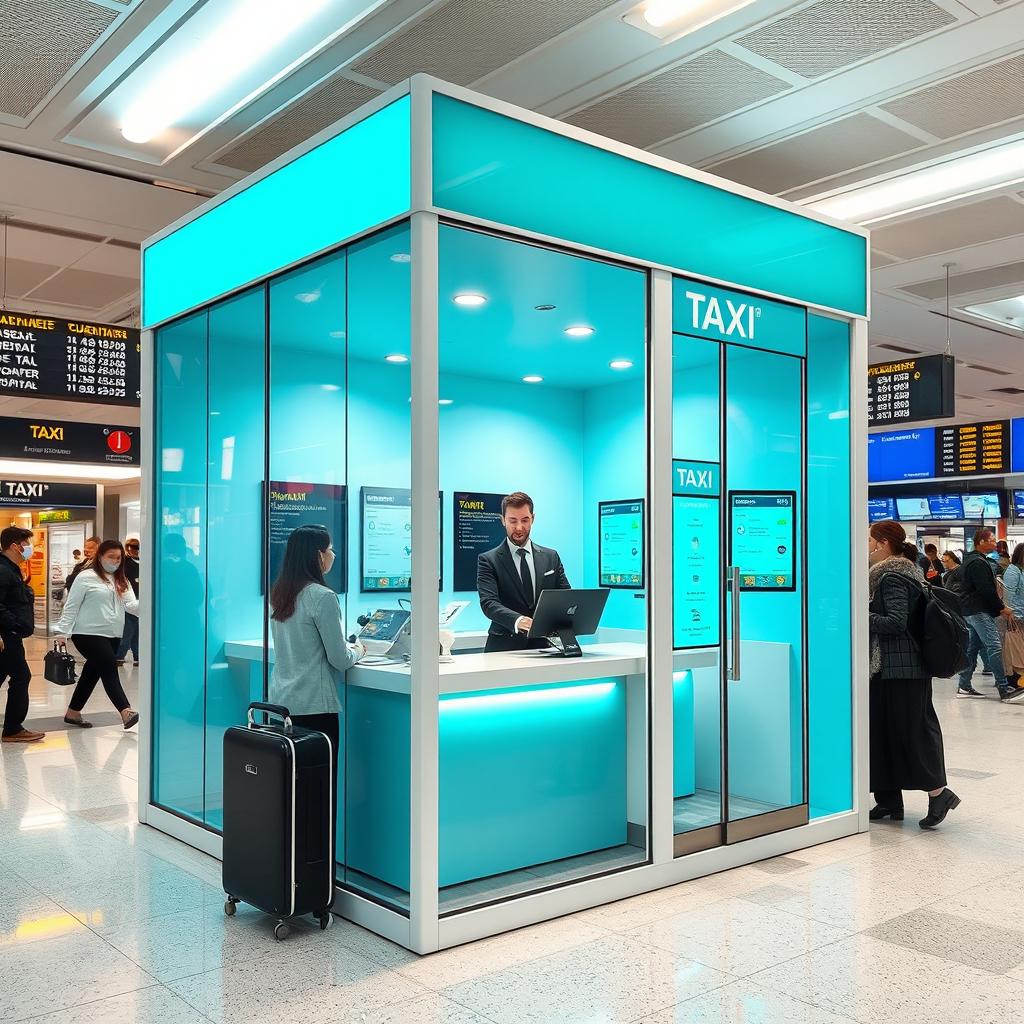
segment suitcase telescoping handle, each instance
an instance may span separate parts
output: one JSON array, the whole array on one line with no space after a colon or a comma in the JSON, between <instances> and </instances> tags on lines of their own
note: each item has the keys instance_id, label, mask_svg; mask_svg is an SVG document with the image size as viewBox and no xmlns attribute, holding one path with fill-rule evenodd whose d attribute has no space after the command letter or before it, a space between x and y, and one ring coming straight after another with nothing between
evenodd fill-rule
<instances>
[{"instance_id":1,"label":"suitcase telescoping handle","mask_svg":"<svg viewBox=\"0 0 1024 1024\"><path fill-rule=\"evenodd\" d=\"M273 717L283 719L285 734L291 734L293 725L288 709L284 706L260 702L254 702L249 705L248 712L248 724L251 729L255 724L255 713L262 710L269 718Z\"/></svg>"}]
</instances>

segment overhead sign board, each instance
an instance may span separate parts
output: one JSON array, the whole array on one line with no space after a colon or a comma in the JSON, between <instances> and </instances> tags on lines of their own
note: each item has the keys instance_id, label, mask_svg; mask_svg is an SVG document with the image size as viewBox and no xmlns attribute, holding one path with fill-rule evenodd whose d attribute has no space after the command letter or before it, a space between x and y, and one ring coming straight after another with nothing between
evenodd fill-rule
<instances>
[{"instance_id":1,"label":"overhead sign board","mask_svg":"<svg viewBox=\"0 0 1024 1024\"><path fill-rule=\"evenodd\" d=\"M0 478L0 505L34 507L96 507L97 489L95 484L63 483L54 483L21 479Z\"/></svg>"},{"instance_id":2,"label":"overhead sign board","mask_svg":"<svg viewBox=\"0 0 1024 1024\"><path fill-rule=\"evenodd\" d=\"M0 457L108 465L139 466L140 462L139 428L134 426L121 426L35 418L0 417Z\"/></svg>"},{"instance_id":3,"label":"overhead sign board","mask_svg":"<svg viewBox=\"0 0 1024 1024\"><path fill-rule=\"evenodd\" d=\"M984 422L944 426L935 428L935 476L940 477L1009 473L1011 464L1010 453L1010 420Z\"/></svg>"},{"instance_id":4,"label":"overhead sign board","mask_svg":"<svg viewBox=\"0 0 1024 1024\"><path fill-rule=\"evenodd\" d=\"M868 367L868 426L880 426L950 417L955 415L955 359L949 355L934 355L891 362L873 364Z\"/></svg>"},{"instance_id":5,"label":"overhead sign board","mask_svg":"<svg viewBox=\"0 0 1024 1024\"><path fill-rule=\"evenodd\" d=\"M140 332L133 328L0 310L0 394L135 406L140 405Z\"/></svg>"}]
</instances>

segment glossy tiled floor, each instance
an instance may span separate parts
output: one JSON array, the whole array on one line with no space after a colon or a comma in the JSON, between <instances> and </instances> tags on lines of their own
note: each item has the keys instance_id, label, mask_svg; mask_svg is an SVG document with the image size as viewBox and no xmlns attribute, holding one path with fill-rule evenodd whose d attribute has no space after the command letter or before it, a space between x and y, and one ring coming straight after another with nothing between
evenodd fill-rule
<instances>
[{"instance_id":1,"label":"glossy tiled floor","mask_svg":"<svg viewBox=\"0 0 1024 1024\"><path fill-rule=\"evenodd\" d=\"M1024 1019L1024 889L1019 871L1024 851L1024 708L1000 707L996 700L956 702L938 685L952 783L965 801L940 832L922 834L915 823L925 798L913 798L904 825L886 825L862 835L421 959L343 921L326 933L304 926L279 947L262 916L242 906L235 919L224 919L217 863L134 823L137 737L114 726L51 735L41 746L0 749L0 1021L81 1024L323 1021L368 1024L609 1024L613 1022L741 1024L878 1024L1014 1024ZM58 715L66 695L40 683L34 690L33 716Z\"/></svg>"}]
</instances>

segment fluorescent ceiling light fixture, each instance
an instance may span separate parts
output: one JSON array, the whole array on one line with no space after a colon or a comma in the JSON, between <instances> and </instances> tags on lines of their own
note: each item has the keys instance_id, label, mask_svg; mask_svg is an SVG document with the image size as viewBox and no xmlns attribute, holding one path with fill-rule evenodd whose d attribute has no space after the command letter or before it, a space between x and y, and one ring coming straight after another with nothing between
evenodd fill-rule
<instances>
[{"instance_id":1,"label":"fluorescent ceiling light fixture","mask_svg":"<svg viewBox=\"0 0 1024 1024\"><path fill-rule=\"evenodd\" d=\"M470 292L466 292L456 294L453 300L455 304L464 307L478 307L483 305L487 302L487 298L482 294Z\"/></svg>"},{"instance_id":2,"label":"fluorescent ceiling light fixture","mask_svg":"<svg viewBox=\"0 0 1024 1024\"><path fill-rule=\"evenodd\" d=\"M614 359L609 364L610 368L614 370L625 370L633 367L633 361L626 359Z\"/></svg>"},{"instance_id":3,"label":"fluorescent ceiling light fixture","mask_svg":"<svg viewBox=\"0 0 1024 1024\"><path fill-rule=\"evenodd\" d=\"M23 478L27 475L34 479L39 479L59 481L64 479L94 481L141 479L141 469L136 466L118 466L92 465L73 463L44 462L33 460L0 459L0 474L16 476Z\"/></svg>"},{"instance_id":4,"label":"fluorescent ceiling light fixture","mask_svg":"<svg viewBox=\"0 0 1024 1024\"><path fill-rule=\"evenodd\" d=\"M442 406L447 406L453 404L453 399L441 398L438 400L438 404Z\"/></svg>"},{"instance_id":5,"label":"fluorescent ceiling light fixture","mask_svg":"<svg viewBox=\"0 0 1024 1024\"><path fill-rule=\"evenodd\" d=\"M664 41L674 40L708 25L751 4L754 0L645 0L623 16L623 21Z\"/></svg>"},{"instance_id":6,"label":"fluorescent ceiling light fixture","mask_svg":"<svg viewBox=\"0 0 1024 1024\"><path fill-rule=\"evenodd\" d=\"M838 219L864 224L923 209L1024 180L1024 142L1018 141L953 159L835 195L822 198L812 197L802 205Z\"/></svg>"},{"instance_id":7,"label":"fluorescent ceiling light fixture","mask_svg":"<svg viewBox=\"0 0 1024 1024\"><path fill-rule=\"evenodd\" d=\"M386 356L385 359L388 363L399 364L407 363L409 359L407 355L395 353Z\"/></svg>"},{"instance_id":8,"label":"fluorescent ceiling light fixture","mask_svg":"<svg viewBox=\"0 0 1024 1024\"><path fill-rule=\"evenodd\" d=\"M402 264L407 264L411 262L411 255L403 252L399 252L392 255L390 258L391 262Z\"/></svg>"},{"instance_id":9,"label":"fluorescent ceiling light fixture","mask_svg":"<svg viewBox=\"0 0 1024 1024\"><path fill-rule=\"evenodd\" d=\"M594 334L595 328L583 325L574 325L565 329L564 333L568 336L574 338L581 338L588 337Z\"/></svg>"},{"instance_id":10,"label":"fluorescent ceiling light fixture","mask_svg":"<svg viewBox=\"0 0 1024 1024\"><path fill-rule=\"evenodd\" d=\"M238 0L226 7L212 25L204 26L201 33L187 23L184 32L195 31L194 44L149 81L122 118L121 133L128 142L143 144L181 121L210 98L226 90L254 66L267 59L275 49L320 13L332 0Z\"/></svg>"},{"instance_id":11,"label":"fluorescent ceiling light fixture","mask_svg":"<svg viewBox=\"0 0 1024 1024\"><path fill-rule=\"evenodd\" d=\"M522 382L529 384L538 384L543 382L543 377L538 375L527 375L522 378Z\"/></svg>"}]
</instances>

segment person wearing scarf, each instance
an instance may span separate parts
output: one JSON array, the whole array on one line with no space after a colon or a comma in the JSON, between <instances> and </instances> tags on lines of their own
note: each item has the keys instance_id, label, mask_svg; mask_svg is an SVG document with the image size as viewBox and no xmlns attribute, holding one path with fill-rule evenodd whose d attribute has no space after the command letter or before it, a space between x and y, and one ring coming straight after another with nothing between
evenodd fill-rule
<instances>
[{"instance_id":1,"label":"person wearing scarf","mask_svg":"<svg viewBox=\"0 0 1024 1024\"><path fill-rule=\"evenodd\" d=\"M941 727L932 702L932 681L924 665L912 625L918 621L924 596L921 568L903 555L906 534L901 524L887 520L874 523L869 530L870 736L870 784L876 803L869 816L874 822L888 817L895 821L904 819L903 790L924 790L929 796L928 814L918 823L922 829L934 828L962 801L947 787Z\"/></svg>"}]
</instances>

